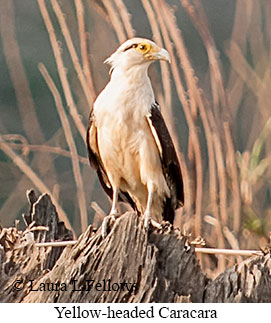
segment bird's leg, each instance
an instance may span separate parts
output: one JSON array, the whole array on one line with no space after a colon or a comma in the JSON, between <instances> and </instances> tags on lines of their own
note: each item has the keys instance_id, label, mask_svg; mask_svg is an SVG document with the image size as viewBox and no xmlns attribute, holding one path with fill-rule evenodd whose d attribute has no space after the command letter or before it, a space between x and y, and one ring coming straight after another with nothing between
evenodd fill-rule
<instances>
[{"instance_id":1,"label":"bird's leg","mask_svg":"<svg viewBox=\"0 0 271 323\"><path fill-rule=\"evenodd\" d=\"M153 184L149 184L151 185L148 185L148 196L147 205L146 209L144 213L145 220L144 221L144 226L147 232L148 230L150 222L151 223L153 227L158 228L156 229L161 229L162 225L151 218L152 214L151 213L151 208L153 200L154 189Z\"/></svg>"},{"instance_id":2,"label":"bird's leg","mask_svg":"<svg viewBox=\"0 0 271 323\"><path fill-rule=\"evenodd\" d=\"M154 190L152 182L151 184L147 185L148 191L148 196L147 205L146 209L144 213L145 220L144 221L144 226L146 230L147 231L148 231L150 220L151 222L151 209L153 198L153 196Z\"/></svg>"},{"instance_id":3,"label":"bird's leg","mask_svg":"<svg viewBox=\"0 0 271 323\"><path fill-rule=\"evenodd\" d=\"M118 188L113 188L113 198L112 205L109 215L113 216L118 214L117 204L118 202Z\"/></svg>"},{"instance_id":4,"label":"bird's leg","mask_svg":"<svg viewBox=\"0 0 271 323\"><path fill-rule=\"evenodd\" d=\"M110 219L110 218L114 220L115 220L115 217L118 213L117 205L118 201L118 189L117 187L113 187L113 197L112 206L110 212L108 216L104 218L104 220L102 224L102 229L101 233L103 238L105 238L107 234L107 230Z\"/></svg>"}]
</instances>

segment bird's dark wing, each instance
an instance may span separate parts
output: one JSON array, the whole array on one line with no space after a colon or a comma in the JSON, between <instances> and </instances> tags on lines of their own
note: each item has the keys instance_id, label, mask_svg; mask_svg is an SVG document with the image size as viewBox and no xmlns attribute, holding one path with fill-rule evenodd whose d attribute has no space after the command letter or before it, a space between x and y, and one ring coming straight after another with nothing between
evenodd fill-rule
<instances>
[{"instance_id":1,"label":"bird's dark wing","mask_svg":"<svg viewBox=\"0 0 271 323\"><path fill-rule=\"evenodd\" d=\"M163 169L163 173L165 177L167 184L170 190L170 197L166 199L164 206L163 217L166 221L173 223L174 219L175 210L184 204L184 199L183 182L181 170L180 166L174 146L168 130L160 110L158 103L152 105L150 113L147 117L149 125L161 156L161 161Z\"/></svg>"},{"instance_id":2,"label":"bird's dark wing","mask_svg":"<svg viewBox=\"0 0 271 323\"><path fill-rule=\"evenodd\" d=\"M95 123L94 117L91 113L89 120L89 124L87 132L86 143L87 141L88 154L91 167L93 167L96 171L101 184L106 193L112 198L113 192L112 188L105 171L100 157L97 139L97 129Z\"/></svg>"},{"instance_id":3,"label":"bird's dark wing","mask_svg":"<svg viewBox=\"0 0 271 323\"><path fill-rule=\"evenodd\" d=\"M87 143L88 155L91 167L93 167L96 171L100 182L104 190L108 196L112 199L113 194L113 190L105 170L100 156L99 151L97 136L97 129L94 117L92 113L89 118L89 125L87 130L86 143ZM124 202L128 202L135 211L136 209L135 204L128 193L120 191L119 194L119 200Z\"/></svg>"}]
</instances>

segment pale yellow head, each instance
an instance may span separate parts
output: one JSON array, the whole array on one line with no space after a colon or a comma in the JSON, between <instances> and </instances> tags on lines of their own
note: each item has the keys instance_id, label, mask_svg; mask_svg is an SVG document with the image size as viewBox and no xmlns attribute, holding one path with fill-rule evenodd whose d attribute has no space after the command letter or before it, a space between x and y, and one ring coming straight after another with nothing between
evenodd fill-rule
<instances>
[{"instance_id":1,"label":"pale yellow head","mask_svg":"<svg viewBox=\"0 0 271 323\"><path fill-rule=\"evenodd\" d=\"M161 48L152 41L148 39L140 38L132 38L123 43L109 58L104 61L111 65L113 69L117 67L128 69L134 66L143 65L148 65L153 62L157 60L164 60L170 62L170 56L168 52L163 48Z\"/></svg>"}]
</instances>

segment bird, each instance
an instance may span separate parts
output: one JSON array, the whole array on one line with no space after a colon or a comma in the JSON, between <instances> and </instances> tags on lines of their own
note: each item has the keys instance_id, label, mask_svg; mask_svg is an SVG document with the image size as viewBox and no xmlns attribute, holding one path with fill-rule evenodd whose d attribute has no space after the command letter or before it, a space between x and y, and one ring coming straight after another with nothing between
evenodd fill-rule
<instances>
[{"instance_id":1,"label":"bird","mask_svg":"<svg viewBox=\"0 0 271 323\"><path fill-rule=\"evenodd\" d=\"M101 184L104 190L112 200L112 205L109 216L119 216L118 201L128 202L132 208L144 217L144 225L147 231L150 223L160 224L164 220L173 224L176 209L184 205L184 191L182 173L175 148L154 93L148 73L149 65L158 60L170 61L170 56L167 50L160 47L152 40L136 37L126 41L108 58L103 62L110 65L110 80L96 98L90 115L86 139L90 164L96 171ZM106 232L106 223L102 231Z\"/></svg>"}]
</instances>

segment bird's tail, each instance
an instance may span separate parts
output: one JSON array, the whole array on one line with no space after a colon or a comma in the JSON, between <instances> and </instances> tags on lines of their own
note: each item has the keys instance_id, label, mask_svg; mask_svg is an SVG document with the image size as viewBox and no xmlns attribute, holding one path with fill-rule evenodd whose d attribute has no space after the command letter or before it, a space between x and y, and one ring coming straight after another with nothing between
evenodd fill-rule
<instances>
[{"instance_id":1,"label":"bird's tail","mask_svg":"<svg viewBox=\"0 0 271 323\"><path fill-rule=\"evenodd\" d=\"M169 221L172 225L173 224L175 215L175 210L172 204L171 198L166 198L166 200L164 204L163 213L163 218L165 221Z\"/></svg>"}]
</instances>

